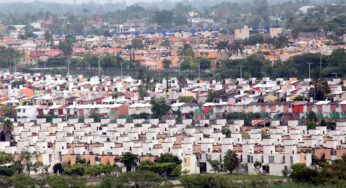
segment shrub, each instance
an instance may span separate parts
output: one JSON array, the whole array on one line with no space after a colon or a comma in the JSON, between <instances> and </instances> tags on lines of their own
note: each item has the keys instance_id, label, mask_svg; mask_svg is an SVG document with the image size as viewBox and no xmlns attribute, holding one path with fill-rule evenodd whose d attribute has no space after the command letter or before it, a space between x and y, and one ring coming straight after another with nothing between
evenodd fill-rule
<instances>
[{"instance_id":1,"label":"shrub","mask_svg":"<svg viewBox=\"0 0 346 188\"><path fill-rule=\"evenodd\" d=\"M67 183L66 179L60 176L55 176L57 175L53 176L52 176L48 178L48 184L51 186L49 187L53 188L68 187L68 183Z\"/></svg>"},{"instance_id":2,"label":"shrub","mask_svg":"<svg viewBox=\"0 0 346 188\"><path fill-rule=\"evenodd\" d=\"M290 175L290 179L291 177L295 182L304 183L317 184L321 183L321 180L319 176L320 175L318 171L317 170L306 167L306 165L302 163L299 163L291 165L292 171Z\"/></svg>"},{"instance_id":3,"label":"shrub","mask_svg":"<svg viewBox=\"0 0 346 188\"><path fill-rule=\"evenodd\" d=\"M222 175L212 174L193 174L195 175L182 176L180 179L181 182L184 187L207 187L218 188L222 188L231 187L229 186L233 184L232 183L231 179L226 176Z\"/></svg>"},{"instance_id":4,"label":"shrub","mask_svg":"<svg viewBox=\"0 0 346 188\"><path fill-rule=\"evenodd\" d=\"M63 167L61 163L57 163L53 166L53 170L54 174L58 173L59 171L60 174L64 172L64 171Z\"/></svg>"},{"instance_id":5,"label":"shrub","mask_svg":"<svg viewBox=\"0 0 346 188\"><path fill-rule=\"evenodd\" d=\"M65 169L65 174L72 175L77 175L81 176L85 174L85 166L84 166L81 164L77 164L79 163L75 164Z\"/></svg>"}]
</instances>

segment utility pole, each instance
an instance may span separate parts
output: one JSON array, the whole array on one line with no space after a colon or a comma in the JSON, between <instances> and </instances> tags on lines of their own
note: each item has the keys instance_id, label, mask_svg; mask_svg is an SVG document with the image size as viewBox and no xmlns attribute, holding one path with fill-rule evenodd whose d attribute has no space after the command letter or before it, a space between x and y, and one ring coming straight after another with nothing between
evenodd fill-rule
<instances>
[{"instance_id":1,"label":"utility pole","mask_svg":"<svg viewBox=\"0 0 346 188\"><path fill-rule=\"evenodd\" d=\"M100 79L101 77L101 68L100 63L101 53L100 51L99 51L98 55L99 53L98 60L98 75ZM98 50L101 50L101 39L99 35L99 46Z\"/></svg>"},{"instance_id":2,"label":"utility pole","mask_svg":"<svg viewBox=\"0 0 346 188\"><path fill-rule=\"evenodd\" d=\"M320 71L319 76L321 79L322 69L322 54L320 50Z\"/></svg>"},{"instance_id":3,"label":"utility pole","mask_svg":"<svg viewBox=\"0 0 346 188\"><path fill-rule=\"evenodd\" d=\"M201 67L199 62L199 82L200 84L201 76Z\"/></svg>"},{"instance_id":4,"label":"utility pole","mask_svg":"<svg viewBox=\"0 0 346 188\"><path fill-rule=\"evenodd\" d=\"M311 71L310 67L312 63L307 63L309 66L309 78L311 81L310 69Z\"/></svg>"},{"instance_id":5,"label":"utility pole","mask_svg":"<svg viewBox=\"0 0 346 188\"><path fill-rule=\"evenodd\" d=\"M181 63L179 63L179 78L181 75Z\"/></svg>"},{"instance_id":6,"label":"utility pole","mask_svg":"<svg viewBox=\"0 0 346 188\"><path fill-rule=\"evenodd\" d=\"M67 60L68 62L68 72L67 73L69 77L70 74L70 59L71 57L69 55Z\"/></svg>"},{"instance_id":7,"label":"utility pole","mask_svg":"<svg viewBox=\"0 0 346 188\"><path fill-rule=\"evenodd\" d=\"M100 57L101 57L99 53L98 60L98 75L100 79L101 77L100 76L101 72L100 61Z\"/></svg>"},{"instance_id":8,"label":"utility pole","mask_svg":"<svg viewBox=\"0 0 346 188\"><path fill-rule=\"evenodd\" d=\"M14 61L14 73L16 73L17 72L16 67L16 58Z\"/></svg>"},{"instance_id":9,"label":"utility pole","mask_svg":"<svg viewBox=\"0 0 346 188\"><path fill-rule=\"evenodd\" d=\"M240 65L240 78L242 78L242 65Z\"/></svg>"},{"instance_id":10,"label":"utility pole","mask_svg":"<svg viewBox=\"0 0 346 188\"><path fill-rule=\"evenodd\" d=\"M121 66L121 80L123 76L122 67L122 61L120 62Z\"/></svg>"}]
</instances>

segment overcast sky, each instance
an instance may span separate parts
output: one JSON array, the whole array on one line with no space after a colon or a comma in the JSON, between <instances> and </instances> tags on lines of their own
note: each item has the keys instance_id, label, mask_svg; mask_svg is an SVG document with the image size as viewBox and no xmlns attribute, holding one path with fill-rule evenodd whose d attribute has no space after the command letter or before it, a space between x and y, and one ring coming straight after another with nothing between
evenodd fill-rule
<instances>
[{"instance_id":1,"label":"overcast sky","mask_svg":"<svg viewBox=\"0 0 346 188\"><path fill-rule=\"evenodd\" d=\"M97 2L101 3L110 2L114 2L112 3L119 2L124 2L122 1L129 3L127 4L131 4L135 2L150 2L161 1L159 0L76 0L76 3L82 3ZM39 1L52 2L69 3L73 3L73 0L41 0ZM33 0L0 0L0 2L31 2L35 0Z\"/></svg>"}]
</instances>

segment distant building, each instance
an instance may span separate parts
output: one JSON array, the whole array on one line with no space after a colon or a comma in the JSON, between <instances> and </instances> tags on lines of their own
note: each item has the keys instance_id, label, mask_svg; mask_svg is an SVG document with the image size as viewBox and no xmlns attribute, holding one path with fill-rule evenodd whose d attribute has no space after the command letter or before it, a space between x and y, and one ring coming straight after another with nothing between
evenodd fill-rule
<instances>
[{"instance_id":1,"label":"distant building","mask_svg":"<svg viewBox=\"0 0 346 188\"><path fill-rule=\"evenodd\" d=\"M299 7L299 12L304 13L302 14L306 14L307 13L309 9L315 8L315 6L304 6L300 8Z\"/></svg>"},{"instance_id":2,"label":"distant building","mask_svg":"<svg viewBox=\"0 0 346 188\"><path fill-rule=\"evenodd\" d=\"M281 34L283 33L284 29L285 28L270 28L270 37L272 37L270 38L277 37Z\"/></svg>"},{"instance_id":3,"label":"distant building","mask_svg":"<svg viewBox=\"0 0 346 188\"><path fill-rule=\"evenodd\" d=\"M236 29L235 32L235 40L239 40L248 39L250 35L249 30L247 27L242 28L244 29Z\"/></svg>"},{"instance_id":4,"label":"distant building","mask_svg":"<svg viewBox=\"0 0 346 188\"><path fill-rule=\"evenodd\" d=\"M11 37L17 37L21 35L24 35L25 31L25 27L27 26L24 25L11 25L10 27L14 28L10 30L9 35Z\"/></svg>"}]
</instances>

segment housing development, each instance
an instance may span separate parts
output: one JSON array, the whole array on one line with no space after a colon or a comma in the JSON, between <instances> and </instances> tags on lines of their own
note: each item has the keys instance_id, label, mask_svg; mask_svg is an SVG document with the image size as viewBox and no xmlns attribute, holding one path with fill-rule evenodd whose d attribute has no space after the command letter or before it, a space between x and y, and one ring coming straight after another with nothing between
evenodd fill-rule
<instances>
[{"instance_id":1,"label":"housing development","mask_svg":"<svg viewBox=\"0 0 346 188\"><path fill-rule=\"evenodd\" d=\"M213 170L208 160L221 160L229 149L236 151L240 159L241 165L237 172L256 174L254 163L258 160L262 165L260 171L267 174L281 176L283 170L288 170L293 163L303 163L311 167L312 154L329 162L339 159L346 153L345 142L346 122L341 120L346 117L346 92L342 90L345 82L338 79L328 81L332 96L326 100L316 101L306 95L314 86L309 79L299 80L295 78L270 80L269 78L245 80L241 79L205 82L188 81L185 87L180 87L175 77L155 84L147 97L140 98L138 91L142 81L126 77L97 77L85 78L81 75L64 77L60 75L49 75L16 73L14 74L3 74L1 82L5 86L1 88L2 104L13 106L16 112L12 136L16 144L11 144L10 140L0 142L0 151L19 157L24 152L36 153L36 159L46 165L61 163L72 165L76 163L77 158L85 159L88 165L98 164L111 165L115 163L121 166L120 161L124 153L130 152L139 156L139 163L147 160L154 161L163 153L171 153L182 159L182 170L187 170L191 173L211 172ZM164 113L161 119L151 118L153 105L151 101L164 97L171 109ZM331 127L320 125L310 127L299 122L310 118L312 112L317 118L335 120ZM260 115L246 122L242 119L228 117L233 113L256 114ZM209 93L217 91L226 90L222 98L207 102ZM24 84L12 87L10 82L25 80ZM300 95L307 100L297 101L293 99ZM190 98L192 100L184 102L178 100ZM48 170L52 172L52 165Z\"/></svg>"},{"instance_id":2,"label":"housing development","mask_svg":"<svg viewBox=\"0 0 346 188\"><path fill-rule=\"evenodd\" d=\"M43 187L50 188L140 188L159 187L210 188L265 187L269 188L306 187L345 187L346 180L346 5L344 0L284 0L225 0L143 1L133 0L124 2L78 1L64 2L19 0L15 2L0 2L0 187L29 188Z\"/></svg>"}]
</instances>

